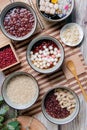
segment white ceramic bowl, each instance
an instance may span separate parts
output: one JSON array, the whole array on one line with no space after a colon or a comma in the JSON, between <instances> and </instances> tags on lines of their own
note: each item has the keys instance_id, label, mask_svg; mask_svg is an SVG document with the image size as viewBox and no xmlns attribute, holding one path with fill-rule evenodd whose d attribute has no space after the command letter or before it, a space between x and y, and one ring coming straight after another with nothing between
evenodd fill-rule
<instances>
[{"instance_id":1,"label":"white ceramic bowl","mask_svg":"<svg viewBox=\"0 0 87 130\"><path fill-rule=\"evenodd\" d=\"M77 46L82 42L84 34L83 35L83 31L81 27L81 26L76 23L68 23L70 24L65 24L67 25L63 26L60 32L60 37L62 41L65 45L73 47ZM62 35L63 32L67 29L73 26L76 26L77 27L79 31L79 36L80 34L79 38L79 41L74 44L69 42L66 42L65 39Z\"/></svg>"}]
</instances>

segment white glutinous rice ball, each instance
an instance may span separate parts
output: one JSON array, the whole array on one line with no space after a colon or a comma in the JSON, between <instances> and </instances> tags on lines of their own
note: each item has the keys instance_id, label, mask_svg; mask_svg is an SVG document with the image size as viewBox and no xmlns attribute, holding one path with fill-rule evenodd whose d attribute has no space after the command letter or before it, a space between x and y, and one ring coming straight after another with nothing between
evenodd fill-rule
<instances>
[{"instance_id":1,"label":"white glutinous rice ball","mask_svg":"<svg viewBox=\"0 0 87 130\"><path fill-rule=\"evenodd\" d=\"M55 14L55 9L53 8L50 9L50 14Z\"/></svg>"},{"instance_id":2,"label":"white glutinous rice ball","mask_svg":"<svg viewBox=\"0 0 87 130\"><path fill-rule=\"evenodd\" d=\"M45 1L44 0L40 0L40 4L41 6L45 6Z\"/></svg>"},{"instance_id":3,"label":"white glutinous rice ball","mask_svg":"<svg viewBox=\"0 0 87 130\"><path fill-rule=\"evenodd\" d=\"M61 56L61 54L59 53L55 56L58 58L62 57Z\"/></svg>"},{"instance_id":4,"label":"white glutinous rice ball","mask_svg":"<svg viewBox=\"0 0 87 130\"><path fill-rule=\"evenodd\" d=\"M49 50L52 50L54 48L51 46L49 46Z\"/></svg>"},{"instance_id":5,"label":"white glutinous rice ball","mask_svg":"<svg viewBox=\"0 0 87 130\"><path fill-rule=\"evenodd\" d=\"M47 7L46 6L45 13L49 14L50 13L50 9L51 8Z\"/></svg>"},{"instance_id":6,"label":"white glutinous rice ball","mask_svg":"<svg viewBox=\"0 0 87 130\"><path fill-rule=\"evenodd\" d=\"M54 51L52 50L51 49L50 54L53 54Z\"/></svg>"},{"instance_id":7,"label":"white glutinous rice ball","mask_svg":"<svg viewBox=\"0 0 87 130\"><path fill-rule=\"evenodd\" d=\"M40 49L39 54L42 54L44 52L41 50Z\"/></svg>"},{"instance_id":8,"label":"white glutinous rice ball","mask_svg":"<svg viewBox=\"0 0 87 130\"><path fill-rule=\"evenodd\" d=\"M57 63L55 62L53 63L54 67Z\"/></svg>"},{"instance_id":9,"label":"white glutinous rice ball","mask_svg":"<svg viewBox=\"0 0 87 130\"><path fill-rule=\"evenodd\" d=\"M58 51L58 49L56 48L54 48L54 51Z\"/></svg>"},{"instance_id":10,"label":"white glutinous rice ball","mask_svg":"<svg viewBox=\"0 0 87 130\"><path fill-rule=\"evenodd\" d=\"M45 11L45 6L40 5L42 6L40 6L40 11Z\"/></svg>"},{"instance_id":11,"label":"white glutinous rice ball","mask_svg":"<svg viewBox=\"0 0 87 130\"><path fill-rule=\"evenodd\" d=\"M54 4L50 3L49 2L49 7L52 8L54 7Z\"/></svg>"},{"instance_id":12,"label":"white glutinous rice ball","mask_svg":"<svg viewBox=\"0 0 87 130\"><path fill-rule=\"evenodd\" d=\"M57 10L58 10L58 4L54 4L54 9Z\"/></svg>"},{"instance_id":13,"label":"white glutinous rice ball","mask_svg":"<svg viewBox=\"0 0 87 130\"><path fill-rule=\"evenodd\" d=\"M44 50L46 47L47 46L43 46Z\"/></svg>"},{"instance_id":14,"label":"white glutinous rice ball","mask_svg":"<svg viewBox=\"0 0 87 130\"><path fill-rule=\"evenodd\" d=\"M48 52L48 48L47 48L44 50Z\"/></svg>"},{"instance_id":15,"label":"white glutinous rice ball","mask_svg":"<svg viewBox=\"0 0 87 130\"><path fill-rule=\"evenodd\" d=\"M49 2L45 2L45 7L49 7Z\"/></svg>"},{"instance_id":16,"label":"white glutinous rice ball","mask_svg":"<svg viewBox=\"0 0 87 130\"><path fill-rule=\"evenodd\" d=\"M50 65L50 63L47 63L48 68Z\"/></svg>"}]
</instances>

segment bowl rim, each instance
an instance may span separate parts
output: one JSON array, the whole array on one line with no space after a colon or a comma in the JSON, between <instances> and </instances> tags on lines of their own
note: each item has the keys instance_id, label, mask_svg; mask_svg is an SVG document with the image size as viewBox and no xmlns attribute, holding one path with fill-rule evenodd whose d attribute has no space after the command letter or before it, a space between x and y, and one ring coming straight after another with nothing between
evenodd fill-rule
<instances>
[{"instance_id":1,"label":"bowl rim","mask_svg":"<svg viewBox=\"0 0 87 130\"><path fill-rule=\"evenodd\" d=\"M65 54L63 45L55 38L51 36L47 36L43 35L45 36L39 36L32 40L28 45L26 54L26 58L28 63L32 69L39 73L46 74L51 74L55 72L60 69L60 68L62 65L64 61ZM52 68L44 70L43 68L43 70L38 68L33 65L31 61L29 55L29 53L30 49L29 51L30 45L32 49L32 46L37 42L41 40L44 40L45 39L54 41L57 46L58 44L59 49L61 46L62 52L62 57L60 58L62 58L60 62L60 65L58 61L57 65ZM53 71L51 70L54 69ZM32 44L33 42L33 45ZM60 47L59 48L59 46L60 46Z\"/></svg>"},{"instance_id":2,"label":"bowl rim","mask_svg":"<svg viewBox=\"0 0 87 130\"><path fill-rule=\"evenodd\" d=\"M46 20L50 22L60 22L64 20L69 17L72 12L74 8L74 4L75 0L72 0L72 6L69 14L64 17L60 19L55 20L45 17L39 9L39 3L38 5L39 0L36 0L36 5L39 12L42 17Z\"/></svg>"},{"instance_id":3,"label":"bowl rim","mask_svg":"<svg viewBox=\"0 0 87 130\"><path fill-rule=\"evenodd\" d=\"M34 10L31 6L26 3L22 2L15 2L11 3L4 7L4 8L1 12L0 22L1 28L1 30L5 36L12 40L17 41L22 41L27 39L33 35L36 29L37 25L37 18L36 14ZM10 9L17 7L17 6L27 8L29 10L30 10L34 17L35 22L34 25L33 29L30 31L31 32L22 37L16 37L8 33L7 32L4 27L3 22L5 16Z\"/></svg>"},{"instance_id":4,"label":"bowl rim","mask_svg":"<svg viewBox=\"0 0 87 130\"><path fill-rule=\"evenodd\" d=\"M35 77L28 73L27 72L19 71L18 72L15 72L6 77L5 80L3 82L2 86L1 86L1 94L6 104L12 108L17 110L25 110L25 109L31 108L35 103L37 100L39 96L39 93L40 93L39 85L36 79L35 79ZM37 92L38 92L36 96L36 99L31 103L31 105L28 106L28 104L27 104L27 107L23 107L23 104L21 108L18 107L17 108L15 103L15 107L9 103L9 101L7 102L4 96L4 94L3 94L4 92L3 92L3 88L8 85L4 83L7 81L7 84L12 78L14 78L15 76L18 76L18 75L25 75L25 76L31 77L33 81L33 79L37 86ZM7 81L8 80L8 81ZM14 104L14 103L13 104Z\"/></svg>"},{"instance_id":5,"label":"bowl rim","mask_svg":"<svg viewBox=\"0 0 87 130\"><path fill-rule=\"evenodd\" d=\"M46 119L52 123L57 125L63 125L68 123L72 121L76 118L76 116L79 114L80 111L80 101L78 95L74 92L74 90L71 89L72 89L64 86L57 86L57 87L52 88L45 93L45 95L43 96L42 103L41 103L41 110L42 110L42 112ZM54 121L51 120L52 118L50 115L48 115L48 113L44 109L46 107L44 106L44 102L45 102L46 97L50 92L58 88L60 89L65 89L70 92L75 96L75 99L78 101L78 108L77 108L77 111L76 114L74 114L74 116L72 117L72 119L70 119L71 120L65 121L65 122L58 122L58 120L56 118L53 118L53 119L56 119L57 121L54 122ZM48 118L51 117L51 119ZM49 116L49 117L48 117ZM62 120L62 119L61 120Z\"/></svg>"}]
</instances>

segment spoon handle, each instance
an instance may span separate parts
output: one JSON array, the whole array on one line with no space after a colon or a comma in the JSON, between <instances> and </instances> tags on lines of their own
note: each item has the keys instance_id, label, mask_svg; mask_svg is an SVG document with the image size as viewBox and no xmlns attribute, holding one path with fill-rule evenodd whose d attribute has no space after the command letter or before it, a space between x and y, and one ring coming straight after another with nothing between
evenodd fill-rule
<instances>
[{"instance_id":1,"label":"spoon handle","mask_svg":"<svg viewBox=\"0 0 87 130\"><path fill-rule=\"evenodd\" d=\"M87 102L87 95L82 86L78 78L78 76L75 76L76 79L82 92L85 99Z\"/></svg>"}]
</instances>

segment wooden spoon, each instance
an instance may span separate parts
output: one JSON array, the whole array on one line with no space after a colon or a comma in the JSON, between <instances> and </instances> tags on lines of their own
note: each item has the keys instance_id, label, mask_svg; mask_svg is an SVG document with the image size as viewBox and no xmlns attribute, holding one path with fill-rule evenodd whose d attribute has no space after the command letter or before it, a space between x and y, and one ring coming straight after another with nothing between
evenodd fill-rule
<instances>
[{"instance_id":1,"label":"wooden spoon","mask_svg":"<svg viewBox=\"0 0 87 130\"><path fill-rule=\"evenodd\" d=\"M68 61L67 61L66 65L69 70L74 76L78 83L81 90L86 101L87 101L87 95L82 86L77 75L76 68L72 60Z\"/></svg>"}]
</instances>

